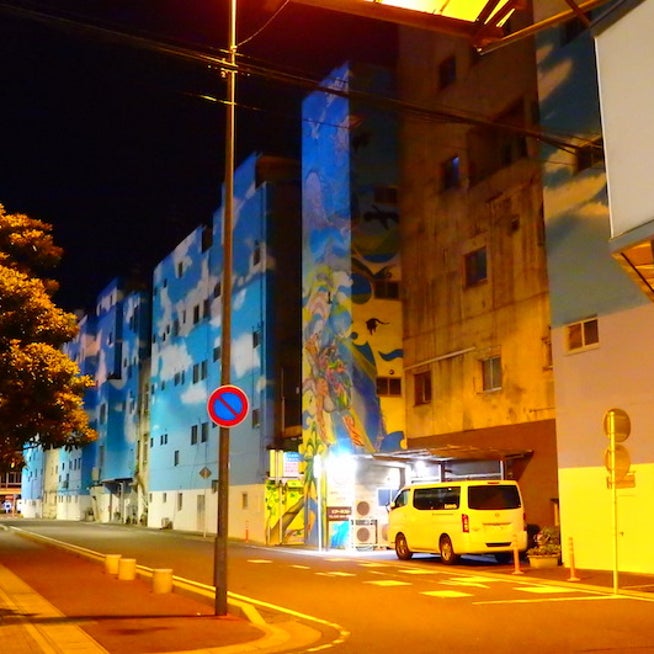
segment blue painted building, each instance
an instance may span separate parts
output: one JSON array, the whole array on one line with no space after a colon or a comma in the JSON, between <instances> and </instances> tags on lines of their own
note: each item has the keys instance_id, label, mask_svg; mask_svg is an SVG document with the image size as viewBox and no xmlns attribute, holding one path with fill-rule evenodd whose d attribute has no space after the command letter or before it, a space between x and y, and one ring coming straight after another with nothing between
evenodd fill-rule
<instances>
[{"instance_id":1,"label":"blue painted building","mask_svg":"<svg viewBox=\"0 0 654 654\"><path fill-rule=\"evenodd\" d=\"M295 300L299 292L299 189L296 163L253 154L237 168L234 181L234 201L232 330L230 383L246 392L252 409L244 422L230 429L230 482L229 535L266 541L265 487L269 474L269 451L282 448L288 428L299 424L296 402L281 391L284 383L297 387L298 364L296 355L299 339L299 307ZM210 420L206 406L210 393L220 385L222 290L222 211L217 211L212 228L197 228L156 267L153 278L153 296L150 443L148 472L149 502L147 525L208 532L216 530L218 459L218 429Z\"/></svg>"}]
</instances>

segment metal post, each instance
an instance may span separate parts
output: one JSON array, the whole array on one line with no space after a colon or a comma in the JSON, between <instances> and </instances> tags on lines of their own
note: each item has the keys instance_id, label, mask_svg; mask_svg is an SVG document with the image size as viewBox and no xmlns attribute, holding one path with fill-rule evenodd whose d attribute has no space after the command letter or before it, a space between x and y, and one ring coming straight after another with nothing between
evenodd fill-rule
<instances>
[{"instance_id":1,"label":"metal post","mask_svg":"<svg viewBox=\"0 0 654 654\"><path fill-rule=\"evenodd\" d=\"M610 475L612 498L612 517L613 539L613 591L616 595L618 591L618 518L617 495L616 455L616 439L615 416L611 415L609 420L610 424L610 451L611 471Z\"/></svg>"},{"instance_id":2,"label":"metal post","mask_svg":"<svg viewBox=\"0 0 654 654\"><path fill-rule=\"evenodd\" d=\"M236 37L236 22L237 0L229 0L228 33L228 59L229 67L225 72L227 87L225 135L225 196L223 200L223 265L222 298L221 378L221 385L230 384L231 354L231 338L232 252L235 139L236 54L237 50ZM229 428L220 426L219 435L218 469L217 527L214 562L215 615L227 615L227 561L229 470Z\"/></svg>"}]
</instances>

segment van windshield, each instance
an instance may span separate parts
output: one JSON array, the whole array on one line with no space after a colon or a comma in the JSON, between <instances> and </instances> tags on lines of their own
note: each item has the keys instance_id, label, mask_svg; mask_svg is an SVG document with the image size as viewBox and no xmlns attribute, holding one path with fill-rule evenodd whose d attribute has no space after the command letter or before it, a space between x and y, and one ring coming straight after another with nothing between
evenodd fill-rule
<instances>
[{"instance_id":1,"label":"van windshield","mask_svg":"<svg viewBox=\"0 0 654 654\"><path fill-rule=\"evenodd\" d=\"M521 502L518 490L515 485L482 485L480 486L470 486L468 490L468 505L470 509L487 510L516 509L521 507Z\"/></svg>"}]
</instances>

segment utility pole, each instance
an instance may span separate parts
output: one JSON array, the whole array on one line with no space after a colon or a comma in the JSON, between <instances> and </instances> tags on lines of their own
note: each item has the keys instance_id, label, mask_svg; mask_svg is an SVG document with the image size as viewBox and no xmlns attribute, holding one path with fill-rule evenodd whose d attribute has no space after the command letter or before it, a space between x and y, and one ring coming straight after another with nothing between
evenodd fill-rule
<instances>
[{"instance_id":1,"label":"utility pole","mask_svg":"<svg viewBox=\"0 0 654 654\"><path fill-rule=\"evenodd\" d=\"M221 386L230 384L231 359L231 335L233 248L233 209L235 141L236 54L237 50L236 37L236 22L237 0L229 0L228 33L228 66L224 72L227 84L225 136L225 174L223 208L223 261L221 337ZM230 436L229 427L221 426L219 432L218 465L217 530L215 544L214 562L215 616L227 615L227 562L229 487L229 446Z\"/></svg>"}]
</instances>

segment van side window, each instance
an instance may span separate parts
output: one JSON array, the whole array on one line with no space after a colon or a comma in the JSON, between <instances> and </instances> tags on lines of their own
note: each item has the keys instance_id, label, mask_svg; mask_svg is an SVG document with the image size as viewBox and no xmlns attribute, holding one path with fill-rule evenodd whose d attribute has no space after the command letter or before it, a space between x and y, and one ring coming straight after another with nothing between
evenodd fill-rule
<instances>
[{"instance_id":1,"label":"van side window","mask_svg":"<svg viewBox=\"0 0 654 654\"><path fill-rule=\"evenodd\" d=\"M416 488L414 491L414 507L419 510L453 510L459 508L460 498L460 487L455 486L449 487L423 488Z\"/></svg>"},{"instance_id":2,"label":"van side window","mask_svg":"<svg viewBox=\"0 0 654 654\"><path fill-rule=\"evenodd\" d=\"M404 489L396 496L392 504L392 508L398 508L407 505L408 501L408 497L409 491L408 489Z\"/></svg>"}]
</instances>

